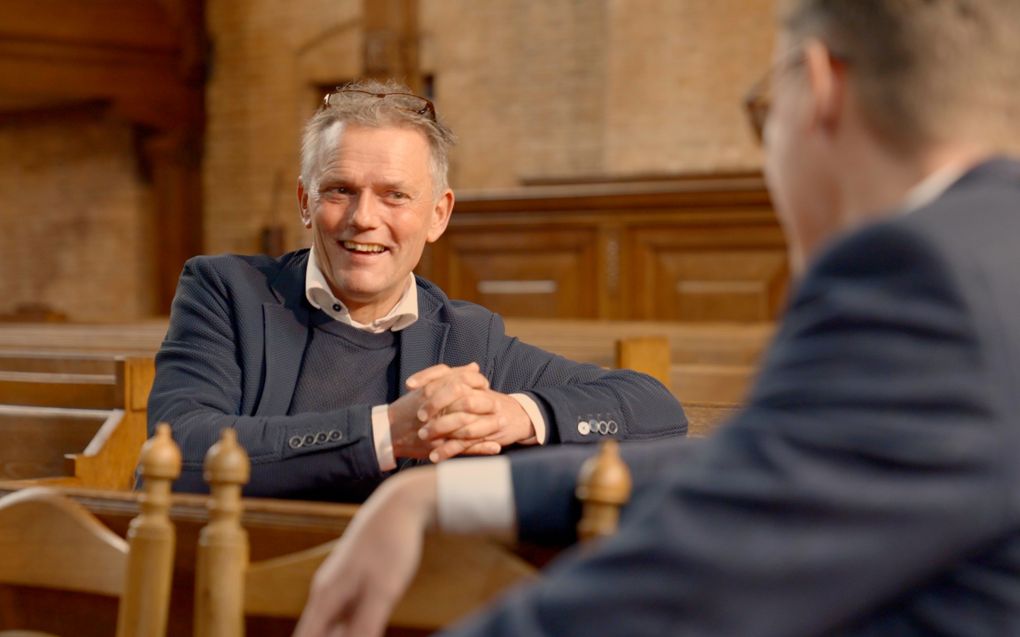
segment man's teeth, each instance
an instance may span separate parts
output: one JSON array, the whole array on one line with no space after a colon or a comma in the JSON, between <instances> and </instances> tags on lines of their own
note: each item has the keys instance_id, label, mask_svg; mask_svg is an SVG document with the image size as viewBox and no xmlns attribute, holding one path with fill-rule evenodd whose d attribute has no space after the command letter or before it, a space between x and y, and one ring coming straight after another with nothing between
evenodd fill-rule
<instances>
[{"instance_id":1,"label":"man's teeth","mask_svg":"<svg viewBox=\"0 0 1020 637\"><path fill-rule=\"evenodd\" d=\"M386 250L383 246L376 244L364 244L351 241L343 241L342 244L345 249L357 252L380 253Z\"/></svg>"}]
</instances>

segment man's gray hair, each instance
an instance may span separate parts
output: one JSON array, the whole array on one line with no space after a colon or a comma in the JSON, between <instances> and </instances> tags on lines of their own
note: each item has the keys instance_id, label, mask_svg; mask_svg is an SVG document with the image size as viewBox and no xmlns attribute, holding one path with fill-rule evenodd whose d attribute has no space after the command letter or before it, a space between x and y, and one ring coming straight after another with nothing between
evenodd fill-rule
<instances>
[{"instance_id":1,"label":"man's gray hair","mask_svg":"<svg viewBox=\"0 0 1020 637\"><path fill-rule=\"evenodd\" d=\"M1016 108L1017 35L1020 31L1020 0L786 0L783 18L784 29L797 40L816 36L848 64L850 82L856 87L866 121L893 148L907 152L952 138L978 138L984 140L1001 133Z\"/></svg>"},{"instance_id":2,"label":"man's gray hair","mask_svg":"<svg viewBox=\"0 0 1020 637\"><path fill-rule=\"evenodd\" d=\"M381 98L376 95L395 93L412 93L408 87L392 80L385 82L369 80L347 84L339 89L347 92L332 95L328 105L323 107L307 122L303 133L301 151L301 178L307 189L314 194L317 175L337 139L325 134L336 124L349 124L373 128L394 127L407 128L421 132L428 141L430 152L430 168L433 184L433 197L438 198L448 187L449 151L454 142L453 134L438 118L434 111L408 107L409 103L417 103L414 98Z\"/></svg>"}]
</instances>

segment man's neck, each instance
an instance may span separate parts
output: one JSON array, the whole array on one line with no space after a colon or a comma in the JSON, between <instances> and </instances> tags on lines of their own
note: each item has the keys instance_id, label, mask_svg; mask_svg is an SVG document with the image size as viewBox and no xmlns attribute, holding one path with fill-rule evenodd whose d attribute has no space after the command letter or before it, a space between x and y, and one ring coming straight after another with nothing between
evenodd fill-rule
<instances>
[{"instance_id":1,"label":"man's neck","mask_svg":"<svg viewBox=\"0 0 1020 637\"><path fill-rule=\"evenodd\" d=\"M945 172L963 173L989 156L990 152L977 146L956 144L939 147L914 156L906 157L883 152L870 153L866 160L857 162L841 173L841 217L840 224L844 230L899 213L903 209L910 191L936 173Z\"/></svg>"}]
</instances>

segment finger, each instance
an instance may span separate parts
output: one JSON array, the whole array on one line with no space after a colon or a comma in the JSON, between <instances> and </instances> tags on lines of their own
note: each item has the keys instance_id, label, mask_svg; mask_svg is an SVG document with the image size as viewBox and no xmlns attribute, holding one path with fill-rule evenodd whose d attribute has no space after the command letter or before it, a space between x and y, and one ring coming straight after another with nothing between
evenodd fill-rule
<instances>
[{"instance_id":1,"label":"finger","mask_svg":"<svg viewBox=\"0 0 1020 637\"><path fill-rule=\"evenodd\" d=\"M416 415L420 421L425 422L433 418L457 400L467 396L474 391L487 390L488 382L482 374L465 374L452 375L436 380L421 388L423 399Z\"/></svg>"},{"instance_id":2,"label":"finger","mask_svg":"<svg viewBox=\"0 0 1020 637\"><path fill-rule=\"evenodd\" d=\"M434 463L438 463L458 455L464 451L470 445L467 441L461 440L446 440L438 447L430 452L429 457L430 461Z\"/></svg>"},{"instance_id":3,"label":"finger","mask_svg":"<svg viewBox=\"0 0 1020 637\"><path fill-rule=\"evenodd\" d=\"M462 453L462 455L494 455L499 454L503 447L498 443L494 441L478 441L466 447Z\"/></svg>"},{"instance_id":4,"label":"finger","mask_svg":"<svg viewBox=\"0 0 1020 637\"><path fill-rule=\"evenodd\" d=\"M436 431L441 423L446 429L439 435L434 437L442 437L448 439L470 440L493 439L497 438L501 431L502 420L498 415L491 415L476 416L469 418L456 419L462 423L451 422L447 423L442 422L444 418L448 418L452 421L454 415L440 418L436 422ZM432 425L429 425L431 431Z\"/></svg>"},{"instance_id":5,"label":"finger","mask_svg":"<svg viewBox=\"0 0 1020 637\"><path fill-rule=\"evenodd\" d=\"M429 454L429 458L434 464L462 454L469 448L474 449L475 455L492 455L499 452L501 447L493 441L464 440L457 439L453 440L447 440L435 449Z\"/></svg>"},{"instance_id":6,"label":"finger","mask_svg":"<svg viewBox=\"0 0 1020 637\"><path fill-rule=\"evenodd\" d=\"M445 437L452 432L461 429L479 418L477 415L464 412L455 412L437 416L421 427L418 431L418 435L419 439L429 441Z\"/></svg>"},{"instance_id":7,"label":"finger","mask_svg":"<svg viewBox=\"0 0 1020 637\"><path fill-rule=\"evenodd\" d=\"M361 599L350 620L350 628L348 634L369 637L382 637L390 612L389 605L376 596L368 596Z\"/></svg>"},{"instance_id":8,"label":"finger","mask_svg":"<svg viewBox=\"0 0 1020 637\"><path fill-rule=\"evenodd\" d=\"M450 373L451 369L448 365L442 364L438 364L417 372L409 377L405 383L409 389L414 389L425 385L432 381Z\"/></svg>"},{"instance_id":9,"label":"finger","mask_svg":"<svg viewBox=\"0 0 1020 637\"><path fill-rule=\"evenodd\" d=\"M327 588L313 581L308 601L295 630L294 637L317 637L334 633L336 628L340 626L341 616L345 608L349 603L349 588L343 585ZM323 572L330 570L328 562Z\"/></svg>"},{"instance_id":10,"label":"finger","mask_svg":"<svg viewBox=\"0 0 1020 637\"><path fill-rule=\"evenodd\" d=\"M479 374L480 368L477 362L472 362L466 365L455 367L451 367L445 364L441 364L435 365L420 371L410 376L405 383L409 389L413 389L426 386L428 384L444 377L456 374Z\"/></svg>"},{"instance_id":11,"label":"finger","mask_svg":"<svg viewBox=\"0 0 1020 637\"><path fill-rule=\"evenodd\" d=\"M447 413L458 412L464 412L481 415L494 413L498 407L498 403L490 391L475 390L454 401L444 409Z\"/></svg>"}]
</instances>

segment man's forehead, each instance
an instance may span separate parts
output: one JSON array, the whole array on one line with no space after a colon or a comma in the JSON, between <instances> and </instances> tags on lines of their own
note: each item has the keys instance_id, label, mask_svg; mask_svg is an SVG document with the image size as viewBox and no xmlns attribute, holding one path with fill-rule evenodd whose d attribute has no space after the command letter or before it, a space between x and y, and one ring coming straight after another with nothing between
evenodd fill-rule
<instances>
[{"instance_id":1,"label":"man's forehead","mask_svg":"<svg viewBox=\"0 0 1020 637\"><path fill-rule=\"evenodd\" d=\"M418 151L423 151L427 162L431 150L426 136L419 130L403 126L364 126L353 123L339 121L331 123L322 133L320 148L321 158L324 164L338 159L348 151L360 152L383 151L392 151L397 155L406 157L418 154ZM353 145L352 138L360 142Z\"/></svg>"}]
</instances>

